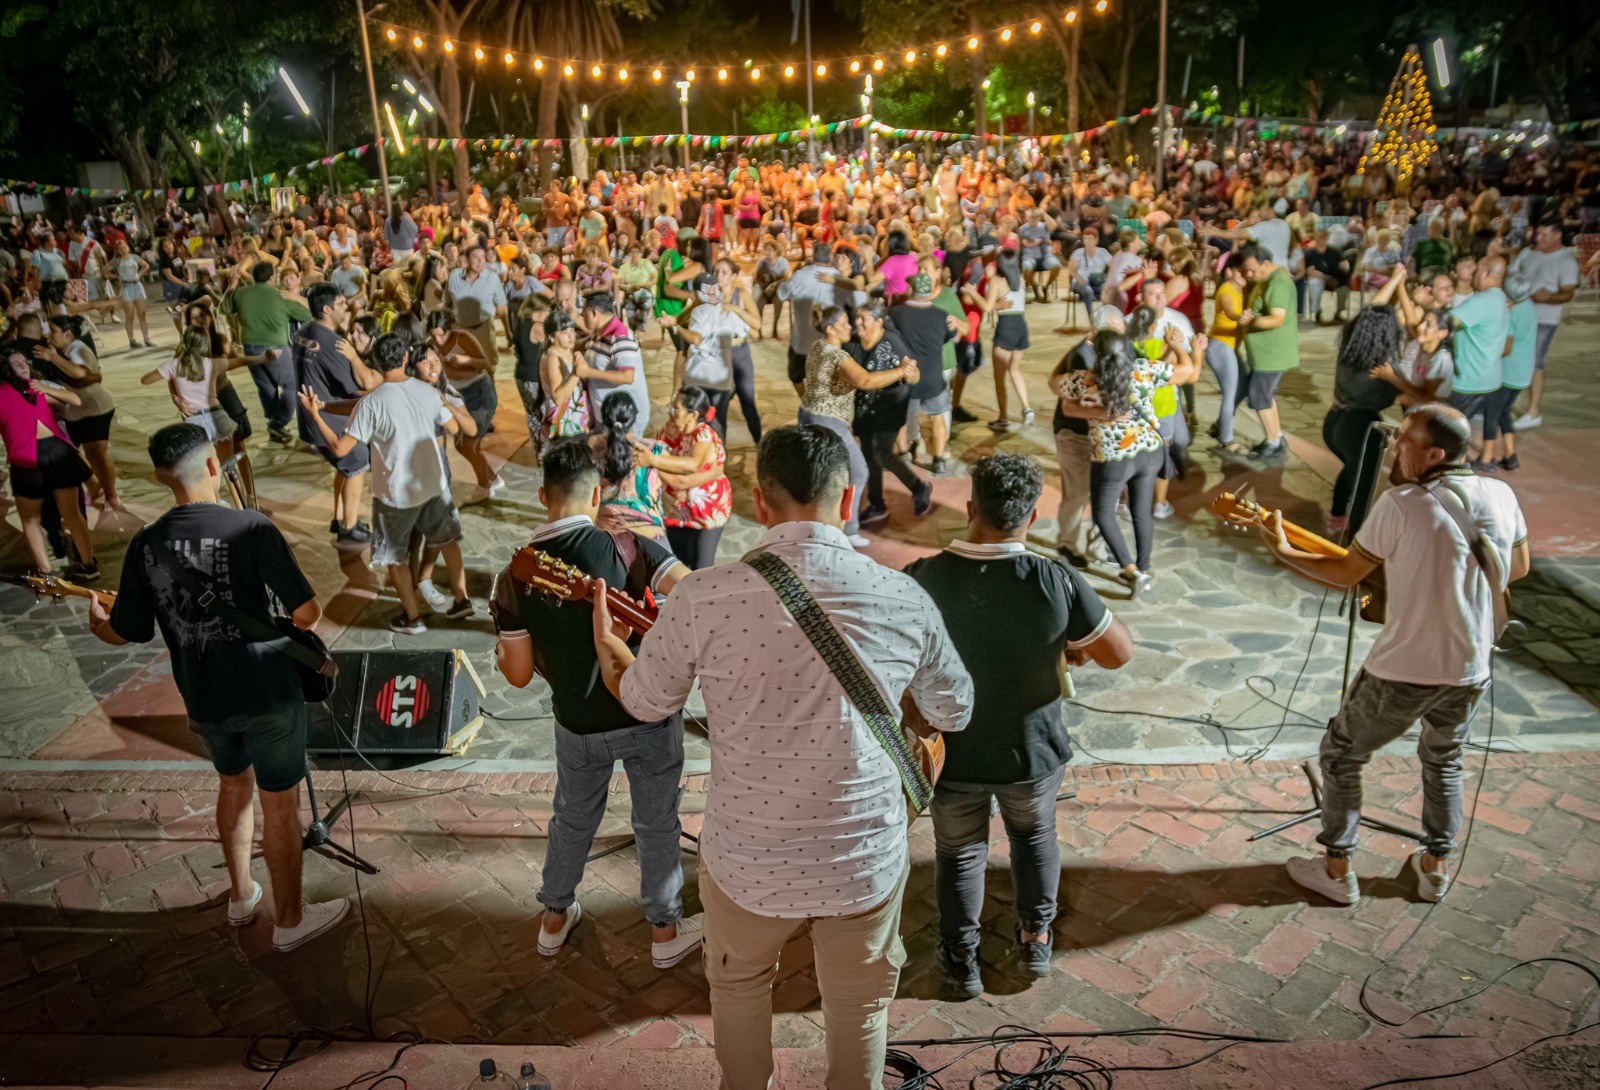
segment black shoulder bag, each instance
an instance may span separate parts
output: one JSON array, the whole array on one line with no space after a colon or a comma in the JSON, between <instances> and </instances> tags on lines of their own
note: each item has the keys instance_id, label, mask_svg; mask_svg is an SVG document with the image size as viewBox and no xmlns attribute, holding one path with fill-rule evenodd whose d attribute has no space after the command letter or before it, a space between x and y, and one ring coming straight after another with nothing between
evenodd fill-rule
<instances>
[{"instance_id":1,"label":"black shoulder bag","mask_svg":"<svg viewBox=\"0 0 1600 1090\"><path fill-rule=\"evenodd\" d=\"M289 658L296 668L304 698L307 703L321 703L331 695L338 673L338 667L325 644L315 632L298 628L289 617L275 616L268 623L222 601L210 587L203 585L197 573L181 563L164 542L151 542L147 546L158 562L191 596L200 607L213 613L238 629L247 639L267 645L274 651Z\"/></svg>"}]
</instances>

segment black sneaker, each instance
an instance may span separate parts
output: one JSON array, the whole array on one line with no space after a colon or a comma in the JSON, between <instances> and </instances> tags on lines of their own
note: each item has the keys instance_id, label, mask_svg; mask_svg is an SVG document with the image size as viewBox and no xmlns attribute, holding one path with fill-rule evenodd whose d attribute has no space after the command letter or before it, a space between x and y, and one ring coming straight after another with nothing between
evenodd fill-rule
<instances>
[{"instance_id":1,"label":"black sneaker","mask_svg":"<svg viewBox=\"0 0 1600 1090\"><path fill-rule=\"evenodd\" d=\"M337 541L341 544L366 544L372 540L372 531L368 524L358 521L354 526L347 530L341 528L337 532Z\"/></svg>"},{"instance_id":2,"label":"black sneaker","mask_svg":"<svg viewBox=\"0 0 1600 1090\"><path fill-rule=\"evenodd\" d=\"M1495 475L1499 473L1500 469L1499 465L1493 462L1471 461L1468 464L1469 468L1474 472L1481 475Z\"/></svg>"},{"instance_id":3,"label":"black sneaker","mask_svg":"<svg viewBox=\"0 0 1600 1090\"><path fill-rule=\"evenodd\" d=\"M474 608L469 598L454 602L443 616L453 620L461 620L472 616Z\"/></svg>"},{"instance_id":4,"label":"black sneaker","mask_svg":"<svg viewBox=\"0 0 1600 1090\"><path fill-rule=\"evenodd\" d=\"M92 561L86 564L78 562L74 562L67 567L67 574L70 580L82 584L90 584L98 581L101 575L98 561Z\"/></svg>"},{"instance_id":5,"label":"black sneaker","mask_svg":"<svg viewBox=\"0 0 1600 1090\"><path fill-rule=\"evenodd\" d=\"M1517 471L1520 467L1520 461L1518 455L1513 453L1500 460L1499 465L1500 469L1507 472L1512 472Z\"/></svg>"},{"instance_id":6,"label":"black sneaker","mask_svg":"<svg viewBox=\"0 0 1600 1090\"><path fill-rule=\"evenodd\" d=\"M1251 449L1250 457L1263 460L1279 457L1287 452L1287 439L1281 436L1278 441L1270 441L1264 440Z\"/></svg>"},{"instance_id":7,"label":"black sneaker","mask_svg":"<svg viewBox=\"0 0 1600 1090\"><path fill-rule=\"evenodd\" d=\"M1030 975L1041 978L1049 976L1052 970L1052 947L1049 941L1018 941L1016 954L1019 965Z\"/></svg>"},{"instance_id":8,"label":"black sneaker","mask_svg":"<svg viewBox=\"0 0 1600 1090\"><path fill-rule=\"evenodd\" d=\"M426 627L420 617L413 618L407 616L403 611L394 615L389 619L388 626L391 631L401 634L416 635L426 633Z\"/></svg>"},{"instance_id":9,"label":"black sneaker","mask_svg":"<svg viewBox=\"0 0 1600 1090\"><path fill-rule=\"evenodd\" d=\"M924 482L922 488L913 494L913 513L915 517L923 517L931 511L933 504L933 488L931 483Z\"/></svg>"},{"instance_id":10,"label":"black sneaker","mask_svg":"<svg viewBox=\"0 0 1600 1090\"><path fill-rule=\"evenodd\" d=\"M952 419L954 423L964 424L977 422L979 418L974 414L959 405L953 407L951 411Z\"/></svg>"},{"instance_id":11,"label":"black sneaker","mask_svg":"<svg viewBox=\"0 0 1600 1090\"><path fill-rule=\"evenodd\" d=\"M288 430L284 426L276 425L269 425L268 429L269 437L272 441L284 445L290 445L293 441L293 437Z\"/></svg>"},{"instance_id":12,"label":"black sneaker","mask_svg":"<svg viewBox=\"0 0 1600 1090\"><path fill-rule=\"evenodd\" d=\"M984 987L981 975L979 963L976 957L957 959L946 952L943 959L945 970L956 995L964 999L974 998L982 993Z\"/></svg>"},{"instance_id":13,"label":"black sneaker","mask_svg":"<svg viewBox=\"0 0 1600 1090\"><path fill-rule=\"evenodd\" d=\"M859 522L863 524L881 521L887 518L888 510L885 504L879 503L869 503L860 510L858 518Z\"/></svg>"},{"instance_id":14,"label":"black sneaker","mask_svg":"<svg viewBox=\"0 0 1600 1090\"><path fill-rule=\"evenodd\" d=\"M947 476L950 472L950 464L947 456L937 456L932 459L930 466L931 473L935 476Z\"/></svg>"},{"instance_id":15,"label":"black sneaker","mask_svg":"<svg viewBox=\"0 0 1600 1090\"><path fill-rule=\"evenodd\" d=\"M337 534L342 530L342 525L338 519L334 518L329 521L328 532L331 534Z\"/></svg>"},{"instance_id":16,"label":"black sneaker","mask_svg":"<svg viewBox=\"0 0 1600 1090\"><path fill-rule=\"evenodd\" d=\"M1058 546L1057 553L1077 570L1087 570L1089 563L1088 557L1078 553L1066 546Z\"/></svg>"}]
</instances>

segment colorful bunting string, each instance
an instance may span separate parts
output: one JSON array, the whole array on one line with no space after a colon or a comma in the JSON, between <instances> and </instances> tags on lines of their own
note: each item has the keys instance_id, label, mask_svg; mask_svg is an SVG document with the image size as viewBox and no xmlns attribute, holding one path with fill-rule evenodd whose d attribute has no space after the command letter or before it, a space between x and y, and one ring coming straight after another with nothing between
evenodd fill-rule
<instances>
[{"instance_id":1,"label":"colorful bunting string","mask_svg":"<svg viewBox=\"0 0 1600 1090\"><path fill-rule=\"evenodd\" d=\"M876 133L893 139L942 143L979 141L978 134L890 126L868 115L777 133L742 135L718 134L667 134L582 137L591 148L668 148L682 146L703 149L746 149L787 145L869 127ZM0 192L57 193L95 198L190 199L204 192L242 194L254 184L266 186L331 166L342 159L362 159L380 143L391 149L397 145L388 137L289 168L259 176L198 186L146 189L69 186L16 179L0 179ZM1235 128L1269 140L1289 136L1370 138L1372 131L1361 123L1308 125L1195 111L1172 105L1169 109L1177 124ZM457 148L514 153L546 148L561 149L580 138L528 138L511 136L475 139L411 136L405 141L407 149L452 150ZM1147 120L1158 112L1147 107L1132 115L1120 116L1076 132L1035 136L1033 140L1042 148L1077 147L1116 128ZM1554 125L1554 131L1567 134L1600 127L1600 118ZM982 138L987 144L1020 143L1025 137L988 133Z\"/></svg>"}]
</instances>

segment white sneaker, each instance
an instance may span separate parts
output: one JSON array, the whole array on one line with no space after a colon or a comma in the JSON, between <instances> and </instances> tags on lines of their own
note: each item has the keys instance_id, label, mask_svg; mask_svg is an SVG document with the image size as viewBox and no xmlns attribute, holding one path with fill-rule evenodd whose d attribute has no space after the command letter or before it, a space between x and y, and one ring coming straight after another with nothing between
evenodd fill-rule
<instances>
[{"instance_id":1,"label":"white sneaker","mask_svg":"<svg viewBox=\"0 0 1600 1090\"><path fill-rule=\"evenodd\" d=\"M580 902L574 901L567 911L561 929L553 933L546 930L543 924L542 913L539 924L538 949L539 953L545 956L556 956L564 945L570 932L582 920L582 910Z\"/></svg>"},{"instance_id":2,"label":"white sneaker","mask_svg":"<svg viewBox=\"0 0 1600 1090\"><path fill-rule=\"evenodd\" d=\"M1290 858L1286 864L1288 875L1299 885L1342 905L1353 905L1360 900L1359 884L1353 869L1342 879L1335 879L1327 873L1324 857L1320 856Z\"/></svg>"},{"instance_id":3,"label":"white sneaker","mask_svg":"<svg viewBox=\"0 0 1600 1090\"><path fill-rule=\"evenodd\" d=\"M235 901L230 899L228 906L228 921L230 925L237 927L244 927L251 922L263 895L262 888L258 882L253 882L253 893L247 901Z\"/></svg>"},{"instance_id":4,"label":"white sneaker","mask_svg":"<svg viewBox=\"0 0 1600 1090\"><path fill-rule=\"evenodd\" d=\"M858 533L850 535L848 539L851 545L858 549L868 547L871 543L870 539L863 535Z\"/></svg>"},{"instance_id":5,"label":"white sneaker","mask_svg":"<svg viewBox=\"0 0 1600 1090\"><path fill-rule=\"evenodd\" d=\"M419 583L418 590L423 600L434 612L442 613L449 609L453 602L451 595L440 590L430 579Z\"/></svg>"},{"instance_id":6,"label":"white sneaker","mask_svg":"<svg viewBox=\"0 0 1600 1090\"><path fill-rule=\"evenodd\" d=\"M676 937L665 942L652 942L652 961L654 966L659 969L671 968L681 962L691 953L702 945L703 939L701 917L679 919Z\"/></svg>"},{"instance_id":7,"label":"white sneaker","mask_svg":"<svg viewBox=\"0 0 1600 1090\"><path fill-rule=\"evenodd\" d=\"M1448 869L1439 872L1431 873L1424 870L1421 865L1426 849L1418 849L1411 858L1410 865L1417 878L1418 891L1423 900L1433 903L1441 901L1451 884L1451 876Z\"/></svg>"},{"instance_id":8,"label":"white sneaker","mask_svg":"<svg viewBox=\"0 0 1600 1090\"><path fill-rule=\"evenodd\" d=\"M501 476L497 474L490 483L488 487L488 495L493 496L497 495L506 489L507 483Z\"/></svg>"},{"instance_id":9,"label":"white sneaker","mask_svg":"<svg viewBox=\"0 0 1600 1090\"><path fill-rule=\"evenodd\" d=\"M1518 417L1513 423L1514 430L1518 431L1522 431L1534 429L1538 427L1542 424L1542 414L1536 416L1525 412Z\"/></svg>"},{"instance_id":10,"label":"white sneaker","mask_svg":"<svg viewBox=\"0 0 1600 1090\"><path fill-rule=\"evenodd\" d=\"M289 952L335 927L348 914L349 902L343 897L326 902L304 906L300 924L290 929L275 925L273 935L273 948L279 952Z\"/></svg>"},{"instance_id":11,"label":"white sneaker","mask_svg":"<svg viewBox=\"0 0 1600 1090\"><path fill-rule=\"evenodd\" d=\"M1153 505L1153 517L1158 520L1163 520L1171 518L1175 512L1174 506L1169 502L1160 502Z\"/></svg>"}]
</instances>

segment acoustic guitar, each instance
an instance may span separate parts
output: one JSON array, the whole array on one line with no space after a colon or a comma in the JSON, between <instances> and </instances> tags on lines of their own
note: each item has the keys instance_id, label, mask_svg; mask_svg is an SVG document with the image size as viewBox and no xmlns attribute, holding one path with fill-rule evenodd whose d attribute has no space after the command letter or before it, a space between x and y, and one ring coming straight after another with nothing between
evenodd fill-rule
<instances>
[{"instance_id":1,"label":"acoustic guitar","mask_svg":"<svg viewBox=\"0 0 1600 1090\"><path fill-rule=\"evenodd\" d=\"M523 584L563 601L593 601L595 580L576 567L529 545L513 555L508 570L512 578ZM640 635L647 633L656 621L658 611L650 591L646 591L646 602L640 603L615 587L607 586L606 597L612 617Z\"/></svg>"},{"instance_id":2,"label":"acoustic guitar","mask_svg":"<svg viewBox=\"0 0 1600 1090\"><path fill-rule=\"evenodd\" d=\"M559 560L530 545L513 554L508 570L512 578L523 584L563 601L593 601L595 580L573 565ZM941 733L929 725L908 693L903 696L901 730L910 751L931 783L937 782L945 763L945 746ZM607 586L606 597L612 616L638 635L646 634L657 620L658 610L647 590L647 602L641 603L614 587Z\"/></svg>"},{"instance_id":3,"label":"acoustic guitar","mask_svg":"<svg viewBox=\"0 0 1600 1090\"><path fill-rule=\"evenodd\" d=\"M10 581L29 590L38 597L60 601L68 597L77 597L96 600L106 609L110 609L116 598L116 592L82 587L52 574L32 574L14 578Z\"/></svg>"},{"instance_id":4,"label":"acoustic guitar","mask_svg":"<svg viewBox=\"0 0 1600 1090\"><path fill-rule=\"evenodd\" d=\"M1264 524L1270 512L1260 504L1229 492L1223 492L1211 501L1209 508L1215 516L1229 526L1241 529ZM1365 620L1382 625L1386 619L1386 591L1383 566L1379 564L1357 587L1359 615ZM1306 552L1337 559L1348 555L1349 550L1284 518L1282 522L1285 537L1292 546Z\"/></svg>"}]
</instances>

